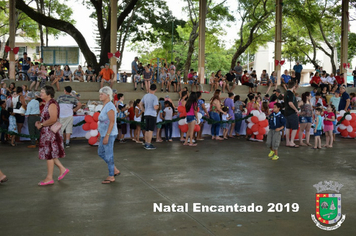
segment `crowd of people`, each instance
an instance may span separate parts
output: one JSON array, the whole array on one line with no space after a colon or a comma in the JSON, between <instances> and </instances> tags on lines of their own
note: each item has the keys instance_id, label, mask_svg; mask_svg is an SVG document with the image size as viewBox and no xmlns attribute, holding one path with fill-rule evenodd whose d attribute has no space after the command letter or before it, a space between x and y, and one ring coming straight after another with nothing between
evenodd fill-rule
<instances>
[{"instance_id":1,"label":"crowd of people","mask_svg":"<svg viewBox=\"0 0 356 236\"><path fill-rule=\"evenodd\" d=\"M332 148L335 137L337 112L342 110L347 111L355 107L356 97L354 93L347 94L342 74L336 77L323 71L317 71L311 75L312 91L305 92L300 96L297 92L300 80L301 67L298 62L290 77L287 69L281 77L282 86L286 91L283 95L279 88L273 71L270 77L266 70L262 71L260 80L257 80L256 71L243 71L239 63L224 76L220 71L211 75L210 81L212 96L208 102L204 100L198 87L199 83L195 70L191 70L188 76L188 83L192 87L181 87L179 73L172 62L169 68L162 67L160 76L155 79L149 65L140 69L140 64L135 69L136 57L133 66L133 76L140 77L135 83L135 90L142 79L141 88L147 92L144 96L126 104L124 94L111 89L112 83L110 87L103 85L99 92L103 108L99 117L100 124L98 128L101 135L99 140L98 155L108 164L109 176L101 183L106 184L112 183L120 172L114 165L113 150L115 140L125 144L125 136L129 131L131 140L142 145L147 150L155 150L153 134L156 130L155 142L163 142L162 131L165 131L165 142L172 142L173 119L180 116L179 107L184 108L188 130L184 131L180 130L180 140L184 146L196 147L199 141L203 141L202 131L207 119L212 120L211 129L211 139L220 141L241 136L241 127L244 117L256 110L265 114L269 122L269 131L265 138L270 151L268 155L272 160L279 160L278 147L285 137L287 147L298 148L302 146L312 146L310 139L310 130L314 131L314 149ZM58 158L64 157L64 147L69 148L73 124L73 115L81 106L77 96L70 86L65 86L63 95L54 100L54 87L41 85L41 92L32 92L33 88L38 89L38 81L34 80L29 90L26 85L16 87L15 83L1 84L1 103L0 123L2 130L9 131L11 135L1 134L1 142L16 146L17 134L21 132L25 117L28 116L28 127L32 142L27 148L40 148L40 159L47 160L48 173L45 179L38 184L42 186L53 184L53 168L55 164L60 170L59 181L70 171L59 162ZM172 84L174 92L180 92L177 107L168 96L159 98L155 94L160 83L162 90L170 91ZM249 94L245 100L232 91L239 82L249 87ZM57 65L53 74L52 85L57 85L64 74ZM257 91L257 85L269 86L265 95ZM27 72L36 71L36 75L41 74L44 66L38 72L36 62ZM246 139L253 141L262 141L247 132ZM324 132L326 137L325 145L321 145L320 137ZM52 130L57 122L61 127L57 133ZM0 172L0 183L8 178ZM298 129L299 131L299 145L295 142ZM273 94L269 96L268 91L274 85ZM200 126L199 131L195 131L196 124ZM109 69L109 64L106 64L104 69ZM67 65L63 71L69 71ZM113 76L109 70L107 76ZM221 95L226 91L227 97ZM107 81L114 81L112 77ZM166 77L162 76L167 72ZM69 80L73 77L65 78Z\"/></svg>"}]
</instances>

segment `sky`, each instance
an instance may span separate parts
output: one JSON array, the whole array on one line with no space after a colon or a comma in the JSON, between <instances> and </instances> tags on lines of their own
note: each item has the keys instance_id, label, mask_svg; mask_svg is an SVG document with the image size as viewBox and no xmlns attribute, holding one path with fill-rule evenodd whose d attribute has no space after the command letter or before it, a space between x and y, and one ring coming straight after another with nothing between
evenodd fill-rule
<instances>
[{"instance_id":1,"label":"sky","mask_svg":"<svg viewBox=\"0 0 356 236\"><path fill-rule=\"evenodd\" d=\"M86 39L89 46L94 47L96 46L95 39L95 34L93 34L93 29L96 29L94 20L89 18L91 11L87 9L83 5L76 1L68 1L68 5L71 6L74 11L73 18L76 22L75 26L76 26ZM182 11L182 7L187 6L186 2L182 0L167 0L167 4L173 15L174 16L179 19L187 20L187 18L182 18L187 14ZM137 56L137 53L132 51L126 46L124 53L122 65L121 70L130 70L130 65L135 56ZM62 36L58 39L54 40L55 39L50 40L50 46L55 46L59 45L66 46L73 46L77 45L75 41L71 36L67 35L68 36ZM237 30L233 28L230 28L226 25L223 26L227 34L222 40L228 48L233 44L234 39L236 38ZM229 7L233 12L237 7L237 1L228 0ZM356 22L353 20L350 24L350 28L351 32L356 32ZM239 23L237 22L230 27L235 27Z\"/></svg>"}]
</instances>

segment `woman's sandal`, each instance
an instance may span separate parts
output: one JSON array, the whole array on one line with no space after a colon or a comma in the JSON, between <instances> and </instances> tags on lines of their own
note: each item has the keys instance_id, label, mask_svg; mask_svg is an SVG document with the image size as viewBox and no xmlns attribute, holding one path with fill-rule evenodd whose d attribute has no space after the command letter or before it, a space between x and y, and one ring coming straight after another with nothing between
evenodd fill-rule
<instances>
[{"instance_id":1,"label":"woman's sandal","mask_svg":"<svg viewBox=\"0 0 356 236\"><path fill-rule=\"evenodd\" d=\"M115 180L111 180L105 179L106 180L102 181L102 184L109 184L113 182L115 182Z\"/></svg>"},{"instance_id":2,"label":"woman's sandal","mask_svg":"<svg viewBox=\"0 0 356 236\"><path fill-rule=\"evenodd\" d=\"M1 178L0 183L3 183L8 181L8 179L6 175L4 175L2 179Z\"/></svg>"},{"instance_id":3,"label":"woman's sandal","mask_svg":"<svg viewBox=\"0 0 356 236\"><path fill-rule=\"evenodd\" d=\"M197 144L193 143L194 144L189 144L189 146L197 146Z\"/></svg>"}]
</instances>

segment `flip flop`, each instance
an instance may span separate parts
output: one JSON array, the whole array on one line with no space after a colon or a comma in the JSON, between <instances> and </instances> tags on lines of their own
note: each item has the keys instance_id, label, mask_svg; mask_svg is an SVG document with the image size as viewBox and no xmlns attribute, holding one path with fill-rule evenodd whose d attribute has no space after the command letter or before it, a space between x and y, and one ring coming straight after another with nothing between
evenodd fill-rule
<instances>
[{"instance_id":1,"label":"flip flop","mask_svg":"<svg viewBox=\"0 0 356 236\"><path fill-rule=\"evenodd\" d=\"M116 181L114 180L115 181L105 179L105 180L102 181L102 184L109 184Z\"/></svg>"},{"instance_id":2,"label":"flip flop","mask_svg":"<svg viewBox=\"0 0 356 236\"><path fill-rule=\"evenodd\" d=\"M113 175L116 176L117 176L121 174L121 172L118 173Z\"/></svg>"},{"instance_id":3,"label":"flip flop","mask_svg":"<svg viewBox=\"0 0 356 236\"><path fill-rule=\"evenodd\" d=\"M4 178L0 180L0 183L3 183L8 181L8 177L7 179L6 175L4 175Z\"/></svg>"},{"instance_id":4,"label":"flip flop","mask_svg":"<svg viewBox=\"0 0 356 236\"><path fill-rule=\"evenodd\" d=\"M42 181L38 183L39 186L43 186L52 185L54 184L54 180L52 180L50 181L44 182Z\"/></svg>"},{"instance_id":5,"label":"flip flop","mask_svg":"<svg viewBox=\"0 0 356 236\"><path fill-rule=\"evenodd\" d=\"M287 147L294 148L299 148L299 146L297 145L293 145L295 146L289 146Z\"/></svg>"},{"instance_id":6,"label":"flip flop","mask_svg":"<svg viewBox=\"0 0 356 236\"><path fill-rule=\"evenodd\" d=\"M311 147L313 148L310 149L317 150L318 148Z\"/></svg>"},{"instance_id":7,"label":"flip flop","mask_svg":"<svg viewBox=\"0 0 356 236\"><path fill-rule=\"evenodd\" d=\"M197 146L197 144L189 144L189 146Z\"/></svg>"}]
</instances>

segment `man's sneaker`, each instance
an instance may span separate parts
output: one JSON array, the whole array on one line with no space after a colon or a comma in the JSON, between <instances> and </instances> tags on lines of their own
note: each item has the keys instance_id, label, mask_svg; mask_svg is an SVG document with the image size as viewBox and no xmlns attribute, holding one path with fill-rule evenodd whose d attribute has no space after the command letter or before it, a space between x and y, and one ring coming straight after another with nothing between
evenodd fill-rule
<instances>
[{"instance_id":1,"label":"man's sneaker","mask_svg":"<svg viewBox=\"0 0 356 236\"><path fill-rule=\"evenodd\" d=\"M163 92L163 88L161 88L161 92Z\"/></svg>"},{"instance_id":2,"label":"man's sneaker","mask_svg":"<svg viewBox=\"0 0 356 236\"><path fill-rule=\"evenodd\" d=\"M275 154L274 151L270 151L270 154L269 152L268 157L272 158L274 155Z\"/></svg>"},{"instance_id":3,"label":"man's sneaker","mask_svg":"<svg viewBox=\"0 0 356 236\"><path fill-rule=\"evenodd\" d=\"M271 160L278 160L280 158L276 155L275 154Z\"/></svg>"},{"instance_id":4,"label":"man's sneaker","mask_svg":"<svg viewBox=\"0 0 356 236\"><path fill-rule=\"evenodd\" d=\"M148 149L149 145L148 145L144 143L143 142L143 146L146 150L150 150Z\"/></svg>"},{"instance_id":5,"label":"man's sneaker","mask_svg":"<svg viewBox=\"0 0 356 236\"><path fill-rule=\"evenodd\" d=\"M138 88L134 88L134 91L138 90L136 89Z\"/></svg>"},{"instance_id":6,"label":"man's sneaker","mask_svg":"<svg viewBox=\"0 0 356 236\"><path fill-rule=\"evenodd\" d=\"M144 88L141 88L142 91L144 91Z\"/></svg>"},{"instance_id":7,"label":"man's sneaker","mask_svg":"<svg viewBox=\"0 0 356 236\"><path fill-rule=\"evenodd\" d=\"M120 143L125 143L127 142L123 139L120 139Z\"/></svg>"},{"instance_id":8,"label":"man's sneaker","mask_svg":"<svg viewBox=\"0 0 356 236\"><path fill-rule=\"evenodd\" d=\"M157 148L155 147L151 144L149 144L146 149L147 150L154 150Z\"/></svg>"},{"instance_id":9,"label":"man's sneaker","mask_svg":"<svg viewBox=\"0 0 356 236\"><path fill-rule=\"evenodd\" d=\"M69 148L70 146L69 142L68 144L67 142L65 145L65 148Z\"/></svg>"}]
</instances>

